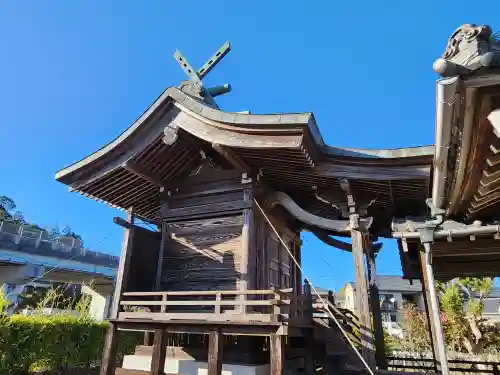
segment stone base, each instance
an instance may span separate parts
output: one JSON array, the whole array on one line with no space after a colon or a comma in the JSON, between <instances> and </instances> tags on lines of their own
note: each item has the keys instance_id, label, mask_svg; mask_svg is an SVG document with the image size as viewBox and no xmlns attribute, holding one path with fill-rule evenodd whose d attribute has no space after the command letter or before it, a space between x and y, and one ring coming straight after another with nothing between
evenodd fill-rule
<instances>
[{"instance_id":1,"label":"stone base","mask_svg":"<svg viewBox=\"0 0 500 375\"><path fill-rule=\"evenodd\" d=\"M206 375L208 372L207 367L207 362L193 360L188 358L182 359L169 357L167 356L164 369L165 373L184 375ZM222 369L222 375L269 375L269 365L253 365L231 364L223 364ZM151 366L151 356L145 355L128 355L124 356L122 367L124 369L149 371Z\"/></svg>"}]
</instances>

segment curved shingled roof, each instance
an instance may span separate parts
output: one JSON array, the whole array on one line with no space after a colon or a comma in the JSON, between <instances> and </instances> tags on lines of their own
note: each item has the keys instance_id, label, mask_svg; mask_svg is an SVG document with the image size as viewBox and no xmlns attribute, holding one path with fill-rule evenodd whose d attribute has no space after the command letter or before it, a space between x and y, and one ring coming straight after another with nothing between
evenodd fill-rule
<instances>
[{"instance_id":1,"label":"curved shingled roof","mask_svg":"<svg viewBox=\"0 0 500 375\"><path fill-rule=\"evenodd\" d=\"M349 149L329 146L325 144L312 113L259 115L225 112L214 108L174 87L170 87L127 129L114 140L90 155L56 173L57 180L68 185L72 190L123 209L133 206L139 216L153 220L159 207L159 186L168 186L177 178L201 161L199 149L208 150L216 149L223 154L228 150L245 166L262 174L266 182L288 193L304 208L331 218L336 218L339 214L330 206L315 198L314 185L332 201L345 201L337 181L341 178L349 179L357 196L364 201L376 200L370 209L382 212L386 218L378 227L381 232L387 232L392 215L418 215L425 211L425 200L428 196L431 165L434 152L433 146L386 150ZM175 134L168 145L163 140L166 134Z\"/></svg>"}]
</instances>

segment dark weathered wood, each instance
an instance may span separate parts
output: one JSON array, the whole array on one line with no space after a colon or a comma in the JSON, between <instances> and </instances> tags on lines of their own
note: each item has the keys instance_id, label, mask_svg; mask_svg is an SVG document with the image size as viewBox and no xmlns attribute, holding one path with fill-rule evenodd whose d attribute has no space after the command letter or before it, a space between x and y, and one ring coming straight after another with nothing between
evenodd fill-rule
<instances>
[{"instance_id":1,"label":"dark weathered wood","mask_svg":"<svg viewBox=\"0 0 500 375\"><path fill-rule=\"evenodd\" d=\"M387 361L385 357L385 350L384 333L380 305L379 289L376 280L376 255L371 248L372 248L371 243L365 245L369 249L366 254L367 258L367 267L369 283L369 297L373 322L374 339L375 349L375 358L378 370L379 369L387 370ZM369 240L368 236L365 236L367 243Z\"/></svg>"},{"instance_id":2,"label":"dark weathered wood","mask_svg":"<svg viewBox=\"0 0 500 375\"><path fill-rule=\"evenodd\" d=\"M155 290L159 255L161 247L161 240L162 236L160 232L153 231L142 228L134 228L133 233L132 247L133 249L131 256L129 270L129 275L123 291L130 292L152 291Z\"/></svg>"},{"instance_id":3,"label":"dark weathered wood","mask_svg":"<svg viewBox=\"0 0 500 375\"><path fill-rule=\"evenodd\" d=\"M242 219L243 223L241 239L241 248L240 252L241 256L240 271L241 276L238 290L243 291L247 290L249 285L252 285L255 278L254 269L249 268L249 258L251 255L251 244L254 239L250 237L254 227L253 220L253 213L251 208L243 210ZM244 192L244 201L249 203L250 208L252 205L252 193L251 189L246 189ZM240 309L242 313L245 313L245 306L242 304ZM242 295L239 299L246 299L246 296Z\"/></svg>"},{"instance_id":4,"label":"dark weathered wood","mask_svg":"<svg viewBox=\"0 0 500 375\"><path fill-rule=\"evenodd\" d=\"M371 320L369 302L367 277L365 267L364 245L365 243L363 237L368 234L363 233L358 230L353 229L351 232L353 255L355 270L355 276L356 288L355 292L356 304L356 312L359 319L360 326L359 331L362 343L361 352L364 359L373 368L375 364L371 331ZM357 227L357 214L351 214L351 220L354 221L353 227Z\"/></svg>"},{"instance_id":5,"label":"dark weathered wood","mask_svg":"<svg viewBox=\"0 0 500 375\"><path fill-rule=\"evenodd\" d=\"M167 229L168 231L167 225L163 222L162 221L161 230L161 238L160 247L158 255L157 266L155 281L155 286L154 291L160 291L162 273L165 248L167 246L168 236Z\"/></svg>"},{"instance_id":6,"label":"dark weathered wood","mask_svg":"<svg viewBox=\"0 0 500 375\"><path fill-rule=\"evenodd\" d=\"M132 253L133 229L125 229L120 259L115 281L115 288L110 313L110 318L117 318L120 306L119 302L129 277L130 264ZM134 222L134 217L133 210L131 207L128 212L128 222L133 225Z\"/></svg>"},{"instance_id":7,"label":"dark weathered wood","mask_svg":"<svg viewBox=\"0 0 500 375\"><path fill-rule=\"evenodd\" d=\"M311 329L306 329L304 333L305 352L304 361L304 369L305 375L316 375L316 368L317 346L316 341L314 337L314 331Z\"/></svg>"},{"instance_id":8,"label":"dark weathered wood","mask_svg":"<svg viewBox=\"0 0 500 375\"><path fill-rule=\"evenodd\" d=\"M103 354L101 362L100 375L114 375L116 368L116 357L118 345L118 333L116 324L109 323L106 333L103 350Z\"/></svg>"},{"instance_id":9,"label":"dark weathered wood","mask_svg":"<svg viewBox=\"0 0 500 375\"><path fill-rule=\"evenodd\" d=\"M166 357L167 336L167 332L162 329L157 329L154 333L154 337L153 350L151 364L150 375L164 375L164 369Z\"/></svg>"},{"instance_id":10,"label":"dark weathered wood","mask_svg":"<svg viewBox=\"0 0 500 375\"><path fill-rule=\"evenodd\" d=\"M154 342L154 332L149 331L145 331L147 332L144 332L144 336L143 343L144 346L152 346Z\"/></svg>"},{"instance_id":11,"label":"dark weathered wood","mask_svg":"<svg viewBox=\"0 0 500 375\"><path fill-rule=\"evenodd\" d=\"M424 302L426 318L427 318L430 340L434 363L433 363L436 373L438 370L439 354L436 350L434 343L436 342L435 328L432 322L430 312L430 293L428 285L427 275L423 270L425 263L425 252L419 251L420 261L422 266L421 273L421 282Z\"/></svg>"},{"instance_id":12,"label":"dark weathered wood","mask_svg":"<svg viewBox=\"0 0 500 375\"><path fill-rule=\"evenodd\" d=\"M241 213L246 209L251 208L251 204L241 201L229 201L231 202L213 203L202 205L175 209L171 209L161 217L164 221L172 222L184 220L190 220L204 218L213 218L231 214Z\"/></svg>"},{"instance_id":13,"label":"dark weathered wood","mask_svg":"<svg viewBox=\"0 0 500 375\"><path fill-rule=\"evenodd\" d=\"M242 247L242 230L243 224L241 215L225 217L214 220L195 220L183 222L177 222L169 224L169 233L171 237L165 247L162 274L162 290L199 290L238 290L242 274L241 269L242 257L241 253Z\"/></svg>"},{"instance_id":14,"label":"dark weathered wood","mask_svg":"<svg viewBox=\"0 0 500 375\"><path fill-rule=\"evenodd\" d=\"M121 166L125 169L146 180L150 182L158 187L162 186L162 179L159 175L158 177L154 172L148 170L144 170L146 169L140 165L134 163L126 162Z\"/></svg>"},{"instance_id":15,"label":"dark weathered wood","mask_svg":"<svg viewBox=\"0 0 500 375\"><path fill-rule=\"evenodd\" d=\"M231 148L223 146L219 144L213 143L212 147L230 163L234 168L243 172L250 172L250 168Z\"/></svg>"},{"instance_id":16,"label":"dark weathered wood","mask_svg":"<svg viewBox=\"0 0 500 375\"><path fill-rule=\"evenodd\" d=\"M421 260L422 272L425 285L429 292L429 299L428 312L433 329L433 335L435 352L437 355L440 366L441 373L444 375L449 375L449 370L443 331L441 323L441 317L438 298L435 286L434 276L432 266L430 262L431 253L430 244L424 244L425 250L423 257L421 254Z\"/></svg>"},{"instance_id":17,"label":"dark weathered wood","mask_svg":"<svg viewBox=\"0 0 500 375\"><path fill-rule=\"evenodd\" d=\"M427 320L428 330L430 342L433 358L433 367L435 372L439 371L438 370L437 363L438 356L435 349L434 345L435 339L434 328L430 319L429 311L429 302L430 300L428 288L426 287L426 283L422 274L420 280L421 280L423 300L424 301L425 313ZM421 261L424 261L421 257Z\"/></svg>"},{"instance_id":18,"label":"dark weathered wood","mask_svg":"<svg viewBox=\"0 0 500 375\"><path fill-rule=\"evenodd\" d=\"M208 360L208 375L221 375L222 371L223 355L223 338L221 332L218 330L211 330L209 334Z\"/></svg>"},{"instance_id":19,"label":"dark weathered wood","mask_svg":"<svg viewBox=\"0 0 500 375\"><path fill-rule=\"evenodd\" d=\"M279 335L270 335L270 374L277 375L284 375L284 337Z\"/></svg>"}]
</instances>

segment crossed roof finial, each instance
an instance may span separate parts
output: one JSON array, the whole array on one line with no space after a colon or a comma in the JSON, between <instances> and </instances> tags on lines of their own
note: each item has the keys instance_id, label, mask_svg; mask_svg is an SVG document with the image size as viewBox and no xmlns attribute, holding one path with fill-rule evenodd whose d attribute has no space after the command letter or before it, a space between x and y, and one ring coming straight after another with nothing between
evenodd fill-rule
<instances>
[{"instance_id":1,"label":"crossed roof finial","mask_svg":"<svg viewBox=\"0 0 500 375\"><path fill-rule=\"evenodd\" d=\"M183 91L189 94L200 98L217 109L218 107L214 99L217 96L225 94L231 91L231 86L228 84L221 85L210 88L205 88L202 80L223 58L226 54L230 52L230 43L227 41L209 60L198 70L193 69L189 63L179 50L174 53L174 57L189 78L188 80L180 84L179 88Z\"/></svg>"}]
</instances>

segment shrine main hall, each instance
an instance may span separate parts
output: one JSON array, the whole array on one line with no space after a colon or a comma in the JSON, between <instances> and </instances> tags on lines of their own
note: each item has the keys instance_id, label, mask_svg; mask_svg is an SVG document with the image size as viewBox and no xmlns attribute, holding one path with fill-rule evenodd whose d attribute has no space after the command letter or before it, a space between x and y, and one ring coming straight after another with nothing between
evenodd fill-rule
<instances>
[{"instance_id":1,"label":"shrine main hall","mask_svg":"<svg viewBox=\"0 0 500 375\"><path fill-rule=\"evenodd\" d=\"M496 276L500 275L500 228L498 224L500 203L500 45L490 27L465 24L450 36L443 55L433 63L439 77L436 83L436 132L434 145L387 150L346 149L325 144L312 113L258 115L248 112L227 112L217 107L216 98L231 91L229 84L206 88L203 79L231 49L227 42L199 70L194 69L178 50L174 56L188 77L186 81L166 89L140 117L117 138L81 160L57 172L56 179L82 195L127 212L127 219L114 218L125 232L100 374L111 375L117 371L143 370L151 374L241 374L323 373L371 373L387 369L376 276L376 256L381 251L380 237L397 239L404 278L422 280L437 372L450 374L439 313L436 282L466 276ZM356 318L337 308L330 295L319 294L302 270L300 232L307 231L339 251L352 252L356 283ZM119 330L145 331L144 345L138 347L135 355L125 359L117 370L116 354ZM146 361L139 367L137 357Z\"/></svg>"}]
</instances>

